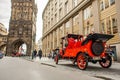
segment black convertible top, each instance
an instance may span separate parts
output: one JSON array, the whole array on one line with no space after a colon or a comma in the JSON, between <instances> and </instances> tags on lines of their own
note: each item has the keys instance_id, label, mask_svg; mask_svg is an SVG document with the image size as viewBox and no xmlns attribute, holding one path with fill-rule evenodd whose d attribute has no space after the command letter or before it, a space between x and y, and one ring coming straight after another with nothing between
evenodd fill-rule
<instances>
[{"instance_id":1,"label":"black convertible top","mask_svg":"<svg viewBox=\"0 0 120 80\"><path fill-rule=\"evenodd\" d=\"M89 34L82 43L83 46L84 44L88 43L89 40L98 41L100 41L105 42L114 37L114 35L107 34L95 33L91 33L93 34Z\"/></svg>"},{"instance_id":2,"label":"black convertible top","mask_svg":"<svg viewBox=\"0 0 120 80\"><path fill-rule=\"evenodd\" d=\"M96 33L92 33L94 34L89 34L86 39L90 39L99 40L105 40L106 41L114 37L114 35L106 34Z\"/></svg>"},{"instance_id":3,"label":"black convertible top","mask_svg":"<svg viewBox=\"0 0 120 80\"><path fill-rule=\"evenodd\" d=\"M61 38L62 39L68 38L73 37L71 38L77 39L83 37L83 35L73 34L68 34L68 35Z\"/></svg>"}]
</instances>

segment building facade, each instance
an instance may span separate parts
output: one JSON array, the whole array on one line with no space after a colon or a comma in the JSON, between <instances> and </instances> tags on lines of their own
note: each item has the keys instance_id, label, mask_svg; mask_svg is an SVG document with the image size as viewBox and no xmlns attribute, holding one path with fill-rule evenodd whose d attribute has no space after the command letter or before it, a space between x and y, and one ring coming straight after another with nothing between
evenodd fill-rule
<instances>
[{"instance_id":1,"label":"building facade","mask_svg":"<svg viewBox=\"0 0 120 80\"><path fill-rule=\"evenodd\" d=\"M111 39L108 43L113 49L115 53L115 58L113 59L120 61L120 49L119 51L120 45L120 24L120 5L119 7L120 1L118 0L49 0L43 12L43 36L42 40L43 46L43 53L48 54L51 50L61 46L60 45L60 38L64 36L68 33L70 33L81 34L85 36L90 33L94 31L94 32L99 33L111 34L115 35L115 37Z\"/></svg>"},{"instance_id":2,"label":"building facade","mask_svg":"<svg viewBox=\"0 0 120 80\"><path fill-rule=\"evenodd\" d=\"M38 49L42 49L42 40L41 37L38 41L37 46L38 44Z\"/></svg>"},{"instance_id":3,"label":"building facade","mask_svg":"<svg viewBox=\"0 0 120 80\"><path fill-rule=\"evenodd\" d=\"M6 49L7 37L7 30L3 24L1 22L0 25L0 51L4 53L5 55Z\"/></svg>"},{"instance_id":4,"label":"building facade","mask_svg":"<svg viewBox=\"0 0 120 80\"><path fill-rule=\"evenodd\" d=\"M3 24L1 22L0 25L0 34L3 35L7 35L7 30Z\"/></svg>"},{"instance_id":5,"label":"building facade","mask_svg":"<svg viewBox=\"0 0 120 80\"><path fill-rule=\"evenodd\" d=\"M18 52L19 48L22 44L26 44L27 48L27 52L26 53L27 55L31 55L32 51L34 48L35 43L36 31L36 25L37 9L37 5L35 4L35 0L11 0L12 7L11 8L11 14L9 26L9 32L7 42L7 55L11 55L11 53L16 52Z\"/></svg>"}]
</instances>

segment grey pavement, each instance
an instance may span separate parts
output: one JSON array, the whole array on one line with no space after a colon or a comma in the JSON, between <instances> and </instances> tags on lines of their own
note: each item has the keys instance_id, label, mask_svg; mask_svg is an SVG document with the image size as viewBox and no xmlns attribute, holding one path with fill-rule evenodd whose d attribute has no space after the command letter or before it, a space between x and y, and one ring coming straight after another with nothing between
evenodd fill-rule
<instances>
[{"instance_id":1,"label":"grey pavement","mask_svg":"<svg viewBox=\"0 0 120 80\"><path fill-rule=\"evenodd\" d=\"M113 61L112 66L111 67L107 69L103 68L98 64L100 63L94 64L93 64L89 62L87 69L84 71L78 69L76 64L75 66L71 64L73 63L72 62L67 60L60 60L57 66L54 61L55 60L49 59L46 57L42 58L41 61L38 57L32 61L39 63L40 63L44 65L56 67L61 70L67 70L80 73L81 75L81 73L85 75L92 76L90 77L95 77L99 79L108 80L119 80L120 78L120 63L116 62Z\"/></svg>"},{"instance_id":2,"label":"grey pavement","mask_svg":"<svg viewBox=\"0 0 120 80\"><path fill-rule=\"evenodd\" d=\"M74 67L72 71L69 67L67 68L68 67L63 68L63 67L58 65L54 66L53 64L55 63L51 63L50 62L53 62L53 60L50 60L46 58L42 58L41 60L37 59L37 58L33 60L33 61L17 57L4 57L4 58L0 60L0 80L104 80L102 79L91 76L85 74L84 71L76 70L74 72ZM47 64L48 63L50 63L50 64L51 65Z\"/></svg>"}]
</instances>

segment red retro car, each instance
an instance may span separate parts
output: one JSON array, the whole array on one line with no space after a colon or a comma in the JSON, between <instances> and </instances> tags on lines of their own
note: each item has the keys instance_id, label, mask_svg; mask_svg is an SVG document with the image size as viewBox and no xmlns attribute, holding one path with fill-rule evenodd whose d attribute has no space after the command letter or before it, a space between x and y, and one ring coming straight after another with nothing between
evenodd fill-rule
<instances>
[{"instance_id":1,"label":"red retro car","mask_svg":"<svg viewBox=\"0 0 120 80\"><path fill-rule=\"evenodd\" d=\"M54 58L57 65L59 63L57 62L61 59L70 59L74 62L73 63L77 62L77 65L79 69L84 70L87 68L88 64L88 62L96 63L99 62L102 67L105 68L109 68L111 66L112 62L111 56L110 54L105 52L105 46L107 41L113 37L115 36L113 35L104 34L96 33L92 33L94 34L90 34L85 38L81 35L72 34L68 34L67 36L60 38L62 39L62 43L61 41L62 48L57 51L58 52L55 58Z\"/></svg>"},{"instance_id":2,"label":"red retro car","mask_svg":"<svg viewBox=\"0 0 120 80\"><path fill-rule=\"evenodd\" d=\"M16 53L14 52L10 55L13 57L20 57L21 55L21 53L17 52Z\"/></svg>"}]
</instances>

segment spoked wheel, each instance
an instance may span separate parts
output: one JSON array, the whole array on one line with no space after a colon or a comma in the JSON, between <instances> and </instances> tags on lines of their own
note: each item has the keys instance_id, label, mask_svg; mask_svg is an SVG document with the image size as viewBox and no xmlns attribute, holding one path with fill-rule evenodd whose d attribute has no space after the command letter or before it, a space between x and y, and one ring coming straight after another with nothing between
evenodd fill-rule
<instances>
[{"instance_id":1,"label":"spoked wheel","mask_svg":"<svg viewBox=\"0 0 120 80\"><path fill-rule=\"evenodd\" d=\"M56 55L54 59L55 63L58 64L58 55Z\"/></svg>"},{"instance_id":2,"label":"spoked wheel","mask_svg":"<svg viewBox=\"0 0 120 80\"><path fill-rule=\"evenodd\" d=\"M103 61L99 61L99 64L104 68L109 68L112 64L112 58L109 56L106 57L108 58L101 60Z\"/></svg>"},{"instance_id":3,"label":"spoked wheel","mask_svg":"<svg viewBox=\"0 0 120 80\"><path fill-rule=\"evenodd\" d=\"M77 60L77 65L79 69L84 70L86 69L88 65L88 61L85 54L82 53L78 55Z\"/></svg>"}]
</instances>

